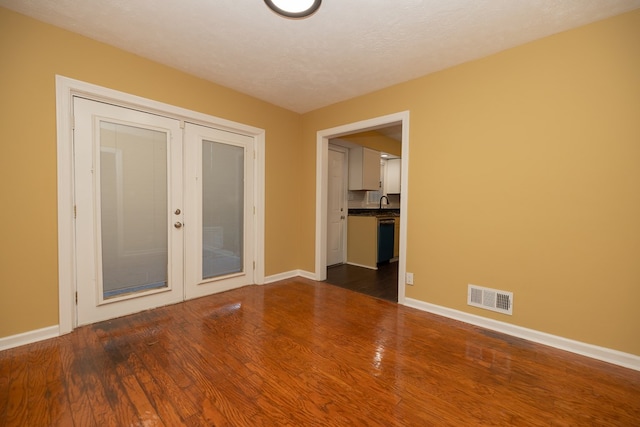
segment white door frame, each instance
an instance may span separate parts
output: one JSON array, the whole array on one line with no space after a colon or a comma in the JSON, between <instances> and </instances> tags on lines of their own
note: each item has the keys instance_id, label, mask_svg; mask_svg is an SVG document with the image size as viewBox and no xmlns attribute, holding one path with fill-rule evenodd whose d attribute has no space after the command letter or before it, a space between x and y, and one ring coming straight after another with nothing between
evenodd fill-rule
<instances>
[{"instance_id":1,"label":"white door frame","mask_svg":"<svg viewBox=\"0 0 640 427\"><path fill-rule=\"evenodd\" d=\"M327 207L328 193L327 189L328 183L328 147L330 139L358 132L378 129L393 124L402 123L402 155L401 178L402 197L400 203L400 229L398 278L406 277L406 248L407 226L407 211L409 191L408 182L409 150L409 110L397 113L378 117L323 130L317 131L316 156L316 213L315 254L315 272L314 279L320 281L326 280L327 254ZM405 301L405 280L398 280L398 302L403 305Z\"/></svg>"},{"instance_id":2,"label":"white door frame","mask_svg":"<svg viewBox=\"0 0 640 427\"><path fill-rule=\"evenodd\" d=\"M256 284L264 284L264 218L265 130L182 108L84 82L56 75L57 166L58 242L59 335L71 332L77 325L75 302L76 283L75 264L74 189L73 170L73 97L78 95L95 100L166 116L207 126L255 137L254 204L256 211L254 218L255 236L253 240L256 265L254 279Z\"/></svg>"}]
</instances>

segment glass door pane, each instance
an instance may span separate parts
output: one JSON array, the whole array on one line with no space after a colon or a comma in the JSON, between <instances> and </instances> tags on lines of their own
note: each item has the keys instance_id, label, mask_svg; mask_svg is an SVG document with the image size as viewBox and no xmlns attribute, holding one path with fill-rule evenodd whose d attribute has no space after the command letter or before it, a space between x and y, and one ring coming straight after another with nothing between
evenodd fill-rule
<instances>
[{"instance_id":1,"label":"glass door pane","mask_svg":"<svg viewBox=\"0 0 640 427\"><path fill-rule=\"evenodd\" d=\"M101 227L102 294L104 300L134 293L167 287L168 245L167 133L156 130L100 121L100 201Z\"/></svg>"},{"instance_id":2,"label":"glass door pane","mask_svg":"<svg viewBox=\"0 0 640 427\"><path fill-rule=\"evenodd\" d=\"M243 268L244 216L244 148L237 146L202 139L202 279L209 279L241 272Z\"/></svg>"}]
</instances>

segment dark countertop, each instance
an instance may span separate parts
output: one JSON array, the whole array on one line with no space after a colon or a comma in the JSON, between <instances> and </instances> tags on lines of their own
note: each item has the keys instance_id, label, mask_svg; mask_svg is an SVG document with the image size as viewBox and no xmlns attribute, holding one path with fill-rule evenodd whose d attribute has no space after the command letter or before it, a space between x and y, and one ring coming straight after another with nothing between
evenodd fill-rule
<instances>
[{"instance_id":1,"label":"dark countertop","mask_svg":"<svg viewBox=\"0 0 640 427\"><path fill-rule=\"evenodd\" d=\"M348 209L348 215L353 216L363 216L386 217L400 217L400 209L388 208L377 209L377 208L370 209L364 208L360 208L356 209Z\"/></svg>"}]
</instances>

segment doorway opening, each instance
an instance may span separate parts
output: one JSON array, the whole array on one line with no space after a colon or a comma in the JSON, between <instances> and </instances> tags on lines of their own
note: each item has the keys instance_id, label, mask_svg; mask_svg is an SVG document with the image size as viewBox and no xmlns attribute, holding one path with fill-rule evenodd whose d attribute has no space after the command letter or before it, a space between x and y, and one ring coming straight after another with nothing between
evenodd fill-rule
<instances>
[{"instance_id":1,"label":"doorway opening","mask_svg":"<svg viewBox=\"0 0 640 427\"><path fill-rule=\"evenodd\" d=\"M409 157L409 111L404 111L317 132L316 199L316 249L315 280L325 281L329 277L334 281L342 281L345 287L351 286L362 289L368 287L362 285L369 283L374 290L369 294L391 300L395 299L387 293L380 295L380 283L385 281L393 287L399 303L404 303L405 293L404 280L406 269L406 226L408 191L407 184ZM348 240L347 236L342 240L347 245L342 262L336 263L330 254L339 240L334 233L336 227L331 218L337 214L329 208L335 205L335 180L331 173L333 154L336 146L345 149L348 155L352 148L363 146L367 143L358 143L358 137L365 137L375 132L388 138L395 138L400 147L400 152L391 153L400 168L398 187L402 187L402 195L394 194L392 198L394 203L390 203L384 183L371 191L346 191L345 204L341 217L348 234L348 208L377 209L384 204L384 208L392 208L399 221L396 233L397 257L389 268L388 262L376 263L367 263L364 270L358 271L364 266L360 263L347 260ZM386 159L380 159L380 154L385 150L378 150L376 154L381 164L383 174ZM373 213L384 212L388 217L391 213L390 209ZM370 243L367 250L377 252L378 248L372 248ZM333 266L328 274L327 266ZM377 235L377 231L372 230L372 234Z\"/></svg>"}]
</instances>

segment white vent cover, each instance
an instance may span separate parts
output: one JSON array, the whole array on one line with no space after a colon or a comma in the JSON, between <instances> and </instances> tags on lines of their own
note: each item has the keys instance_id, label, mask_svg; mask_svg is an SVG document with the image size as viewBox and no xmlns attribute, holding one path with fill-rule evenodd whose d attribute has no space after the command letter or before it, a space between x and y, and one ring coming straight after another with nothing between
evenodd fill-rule
<instances>
[{"instance_id":1,"label":"white vent cover","mask_svg":"<svg viewBox=\"0 0 640 427\"><path fill-rule=\"evenodd\" d=\"M467 304L473 306L498 312L506 314L512 315L513 303L513 293L509 292L492 289L469 284L468 289Z\"/></svg>"}]
</instances>

